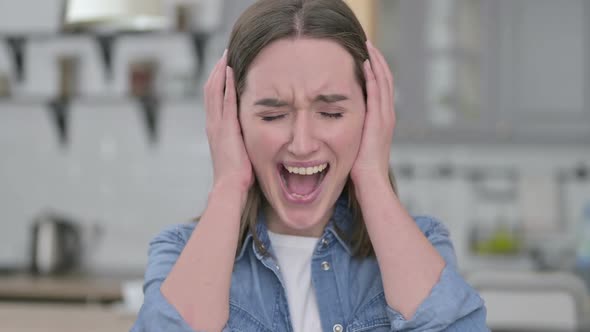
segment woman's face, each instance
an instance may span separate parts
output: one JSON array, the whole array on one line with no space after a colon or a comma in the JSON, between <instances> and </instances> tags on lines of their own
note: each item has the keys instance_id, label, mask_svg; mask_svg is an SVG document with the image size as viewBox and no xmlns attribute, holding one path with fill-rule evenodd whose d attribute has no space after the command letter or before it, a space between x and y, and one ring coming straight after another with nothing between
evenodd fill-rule
<instances>
[{"instance_id":1,"label":"woman's face","mask_svg":"<svg viewBox=\"0 0 590 332\"><path fill-rule=\"evenodd\" d=\"M275 41L263 49L257 56L248 70L245 89L240 98L240 119L245 145L256 175L257 180L271 207L267 212L267 221L269 229L280 233L297 235L320 236L333 211L333 207L345 184L359 149L364 121L365 107L363 93L354 73L354 62L352 56L336 42L325 39L295 38Z\"/></svg>"}]
</instances>

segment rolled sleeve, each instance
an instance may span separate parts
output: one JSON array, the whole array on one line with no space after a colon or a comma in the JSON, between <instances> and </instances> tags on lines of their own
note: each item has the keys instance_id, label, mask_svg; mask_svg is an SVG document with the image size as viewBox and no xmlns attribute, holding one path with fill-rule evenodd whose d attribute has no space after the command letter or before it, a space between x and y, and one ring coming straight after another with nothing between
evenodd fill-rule
<instances>
[{"instance_id":1,"label":"rolled sleeve","mask_svg":"<svg viewBox=\"0 0 590 332\"><path fill-rule=\"evenodd\" d=\"M412 331L438 331L457 332L468 331L472 332L489 331L486 325L486 311L484 302L475 289L470 286L458 272L455 254L448 231L444 225L436 220L429 217L417 217L416 222L425 235L442 256L446 263L437 283L433 287L429 295L420 305L411 319L406 320L401 314L390 307L386 308L391 324L392 330L408 332Z\"/></svg>"},{"instance_id":2,"label":"rolled sleeve","mask_svg":"<svg viewBox=\"0 0 590 332\"><path fill-rule=\"evenodd\" d=\"M170 272L181 253L189 236L184 233L190 234L194 228L194 225L176 225L166 229L153 239L150 243L148 255L148 262L145 274L143 290L144 290L144 302L141 308L137 320L129 332L159 332L164 331L187 332L197 332L189 326L179 313L167 300L161 293L160 288L162 284Z\"/></svg>"}]
</instances>

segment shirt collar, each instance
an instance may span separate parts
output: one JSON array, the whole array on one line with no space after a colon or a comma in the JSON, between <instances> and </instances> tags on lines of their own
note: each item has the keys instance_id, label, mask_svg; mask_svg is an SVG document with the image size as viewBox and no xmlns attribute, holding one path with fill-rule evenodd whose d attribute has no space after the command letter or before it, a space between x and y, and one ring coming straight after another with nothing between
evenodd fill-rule
<instances>
[{"instance_id":1,"label":"shirt collar","mask_svg":"<svg viewBox=\"0 0 590 332\"><path fill-rule=\"evenodd\" d=\"M347 252L350 255L352 255L352 250L350 240L352 237L352 233L354 229L354 223L351 212L348 206L348 198L346 194L342 192L335 205L334 213L327 226L324 232L324 237L329 236L328 233L335 238Z\"/></svg>"},{"instance_id":2,"label":"shirt collar","mask_svg":"<svg viewBox=\"0 0 590 332\"><path fill-rule=\"evenodd\" d=\"M261 208L257 217L256 228L256 233L258 238L262 244L266 248L270 248L270 240L268 236L268 230L266 224L266 219ZM254 252L259 259L261 259L263 255L256 247L252 234L249 230L244 240L241 247L240 252L236 258L236 260L240 260L243 256L247 248L251 245Z\"/></svg>"},{"instance_id":3,"label":"shirt collar","mask_svg":"<svg viewBox=\"0 0 590 332\"><path fill-rule=\"evenodd\" d=\"M351 213L348 207L348 199L346 194L343 192L336 202L333 215L325 229L322 237L329 241L333 238L337 240L350 256L352 254L350 240L354 227ZM261 208L256 225L256 233L264 248L270 248L270 241L266 224L266 219ZM236 260L240 260L243 256L246 249L251 245L254 252L259 259L262 259L263 255L258 249L254 243L252 234L249 231L244 240L241 248Z\"/></svg>"}]
</instances>

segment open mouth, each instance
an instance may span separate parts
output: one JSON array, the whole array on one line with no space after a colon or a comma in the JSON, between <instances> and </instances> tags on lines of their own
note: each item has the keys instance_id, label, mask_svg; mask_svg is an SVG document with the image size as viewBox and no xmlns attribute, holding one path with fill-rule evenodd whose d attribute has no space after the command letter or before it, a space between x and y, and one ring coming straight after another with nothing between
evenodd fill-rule
<instances>
[{"instance_id":1,"label":"open mouth","mask_svg":"<svg viewBox=\"0 0 590 332\"><path fill-rule=\"evenodd\" d=\"M330 167L329 163L324 163L309 167L292 167L281 163L278 165L281 184L286 197L290 201L296 203L308 203L312 201L318 196L322 182L326 175L329 171Z\"/></svg>"}]
</instances>

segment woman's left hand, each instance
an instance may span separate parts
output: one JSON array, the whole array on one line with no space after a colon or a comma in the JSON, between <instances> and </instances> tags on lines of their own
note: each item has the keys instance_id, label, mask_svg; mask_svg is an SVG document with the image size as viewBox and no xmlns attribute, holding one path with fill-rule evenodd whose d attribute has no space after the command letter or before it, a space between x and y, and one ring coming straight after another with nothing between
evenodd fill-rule
<instances>
[{"instance_id":1,"label":"woman's left hand","mask_svg":"<svg viewBox=\"0 0 590 332\"><path fill-rule=\"evenodd\" d=\"M388 180L390 150L396 119L394 109L394 94L392 74L383 56L371 43L367 42L370 60L365 61L364 68L366 80L367 100L362 139L357 158L351 170L351 178L357 187L365 183L374 183L374 181Z\"/></svg>"}]
</instances>

